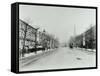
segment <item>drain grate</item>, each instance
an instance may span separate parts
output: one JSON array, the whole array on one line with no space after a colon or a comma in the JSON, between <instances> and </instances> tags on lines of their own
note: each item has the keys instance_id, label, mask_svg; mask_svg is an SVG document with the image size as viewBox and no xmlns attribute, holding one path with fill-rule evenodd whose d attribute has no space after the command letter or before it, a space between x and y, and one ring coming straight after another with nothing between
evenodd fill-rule
<instances>
[{"instance_id":1,"label":"drain grate","mask_svg":"<svg viewBox=\"0 0 100 76\"><path fill-rule=\"evenodd\" d=\"M75 59L79 60L83 60L81 58L78 57Z\"/></svg>"}]
</instances>

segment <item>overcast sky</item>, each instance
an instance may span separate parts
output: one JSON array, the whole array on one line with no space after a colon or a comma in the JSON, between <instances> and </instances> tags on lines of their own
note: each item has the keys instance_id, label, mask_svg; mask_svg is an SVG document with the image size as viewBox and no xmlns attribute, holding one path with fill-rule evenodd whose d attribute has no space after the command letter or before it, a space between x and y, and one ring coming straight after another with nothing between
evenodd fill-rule
<instances>
[{"instance_id":1,"label":"overcast sky","mask_svg":"<svg viewBox=\"0 0 100 76\"><path fill-rule=\"evenodd\" d=\"M60 7L42 6L24 5L20 5L19 12L19 18L27 22L34 27L40 27L39 31L40 30L41 32L44 28L48 33L53 34L57 37L59 38L60 42L65 42L69 40L70 36L73 36L74 34L74 27L75 25L76 35L78 35L82 33L88 28L89 28L91 24L94 25L96 24L96 14L95 16L96 12L95 9L90 9L78 8Z\"/></svg>"}]
</instances>

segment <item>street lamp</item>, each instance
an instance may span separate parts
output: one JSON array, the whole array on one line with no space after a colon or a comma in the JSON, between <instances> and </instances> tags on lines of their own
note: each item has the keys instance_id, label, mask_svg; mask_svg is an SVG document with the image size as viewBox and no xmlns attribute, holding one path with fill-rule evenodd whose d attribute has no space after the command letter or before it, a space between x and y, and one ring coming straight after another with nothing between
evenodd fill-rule
<instances>
[{"instance_id":1,"label":"street lamp","mask_svg":"<svg viewBox=\"0 0 100 76\"><path fill-rule=\"evenodd\" d=\"M37 32L39 28L35 28L35 54L37 50Z\"/></svg>"}]
</instances>

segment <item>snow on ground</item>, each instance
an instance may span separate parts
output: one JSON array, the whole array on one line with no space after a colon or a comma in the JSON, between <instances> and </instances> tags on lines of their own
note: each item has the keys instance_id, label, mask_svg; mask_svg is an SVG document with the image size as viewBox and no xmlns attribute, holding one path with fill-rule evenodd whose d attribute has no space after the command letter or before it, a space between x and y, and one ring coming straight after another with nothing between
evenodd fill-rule
<instances>
[{"instance_id":1,"label":"snow on ground","mask_svg":"<svg viewBox=\"0 0 100 76\"><path fill-rule=\"evenodd\" d=\"M77 49L64 48L60 48L58 49L51 52L53 53L48 54L50 53L44 53L42 57L42 54L39 59L38 57L38 60L34 61L34 59L32 63L32 61L27 65L23 67L19 67L21 68L18 70L23 71L28 71L41 70L56 69L63 69L67 68L65 69L72 68L78 68L91 67L95 67L96 65L96 56L95 52L90 52Z\"/></svg>"},{"instance_id":2,"label":"snow on ground","mask_svg":"<svg viewBox=\"0 0 100 76\"><path fill-rule=\"evenodd\" d=\"M20 59L26 58L30 56L36 55L33 51L32 53L26 53L23 58L22 56ZM37 54L38 54L42 53L42 49L41 51L37 51Z\"/></svg>"}]
</instances>

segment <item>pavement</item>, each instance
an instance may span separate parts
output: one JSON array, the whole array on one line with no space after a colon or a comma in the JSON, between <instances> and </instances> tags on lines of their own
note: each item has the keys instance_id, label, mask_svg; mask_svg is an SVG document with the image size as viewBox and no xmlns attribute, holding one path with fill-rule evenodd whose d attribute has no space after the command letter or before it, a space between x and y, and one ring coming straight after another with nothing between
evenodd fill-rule
<instances>
[{"instance_id":1,"label":"pavement","mask_svg":"<svg viewBox=\"0 0 100 76\"><path fill-rule=\"evenodd\" d=\"M45 52L39 51L35 54L33 51L33 53L25 54L23 58L22 56L19 60L19 65L20 63L19 67L23 67L30 64L30 63L39 59L42 57L46 56L54 52L55 52L56 49L52 49L54 50L50 49L49 51L46 50Z\"/></svg>"},{"instance_id":2,"label":"pavement","mask_svg":"<svg viewBox=\"0 0 100 76\"><path fill-rule=\"evenodd\" d=\"M96 56L95 52L83 51L84 50L73 48L75 49L71 49L67 47L65 47L61 48L52 50L42 53L36 55L30 56L24 59L19 61L19 71L28 71L41 70L56 69L62 69L77 68L91 67L95 67L96 65Z\"/></svg>"}]
</instances>

